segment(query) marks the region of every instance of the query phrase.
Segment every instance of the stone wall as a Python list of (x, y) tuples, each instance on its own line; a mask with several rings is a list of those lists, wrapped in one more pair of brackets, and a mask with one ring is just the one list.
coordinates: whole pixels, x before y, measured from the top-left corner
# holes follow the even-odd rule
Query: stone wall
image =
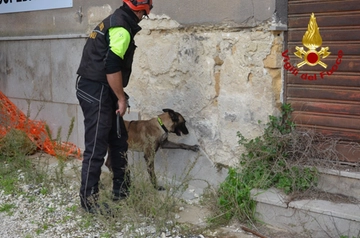
[[(181, 29), (173, 28), (166, 30), (149, 29), (152, 24), (156, 25), (156, 20), (143, 24), (143, 31), (137, 36), (136, 41), (138, 45), (134, 67), (136, 69), (126, 91), (131, 95), (131, 102), (141, 113), (143, 118), (147, 118), (163, 108), (169, 107), (179, 111), (184, 114), (190, 126), (194, 129), (196, 137), (206, 152), (213, 161), (227, 164), (236, 161), (239, 156), (236, 132), (240, 131), (244, 136), (253, 137), (262, 133), (262, 128), (258, 124), (259, 120), (266, 122), (269, 115), (275, 115), (279, 105), (282, 85), (281, 74), (281, 58), (282, 38), (281, 34), (267, 30), (268, 25), (234, 31), (213, 28)], [(148, 41), (149, 37), (157, 41)], [(168, 25), (174, 24), (169, 20)]]
[[(191, 134), (187, 140), (201, 145), (202, 151), (211, 162), (233, 164), (237, 162), (241, 149), (238, 145), (237, 130), (247, 137), (254, 137), (262, 133), (262, 127), (258, 125), (258, 121), (266, 122), (269, 115), (277, 115), (282, 93), (281, 54), (283, 36), (281, 32), (271, 31), (273, 8), (274, 3), (266, 7), (255, 1), (239, 1), (249, 7), (240, 9), (250, 15), (245, 19), (233, 17), (230, 25), (226, 18), (220, 19), (224, 15), (218, 14), (218, 24), (193, 24), (173, 13), (174, 19), (165, 13), (167, 9), (163, 6), (151, 14), (150, 19), (140, 22), (143, 29), (135, 38), (138, 47), (135, 56), (132, 78), (126, 90), (131, 97), (131, 111), (144, 120), (161, 113), (162, 108), (171, 108), (181, 113), (186, 119)], [(26, 112), (30, 101), (30, 114), (32, 118), (45, 120), (53, 130), (62, 127), (64, 139), (72, 117), (76, 118), (75, 129), (69, 140), (83, 148), (83, 119), (75, 94), (76, 70), (80, 60), (82, 48), (85, 43), (85, 35), (101, 20), (119, 6), (112, 1), (108, 4), (100, 5), (95, 1), (88, 1), (87, 5), (82, 7), (83, 15), (81, 26), (68, 24), (68, 35), (66, 29), (62, 24), (57, 31), (42, 22), (40, 26), (46, 26), (50, 34), (33, 27), (26, 29), (14, 22), (14, 29), (8, 28), (0, 38), (0, 89), (21, 109)], [(68, 11), (63, 9), (64, 16), (54, 11), (53, 17), (47, 16), (54, 24), (56, 17), (67, 17), (77, 21), (76, 12), (85, 1), (74, 1), (74, 8)], [(1, 14), (0, 19), (10, 22), (18, 16), (22, 19), (30, 16), (35, 17), (36, 13)], [(16, 28), (25, 30), (22, 34), (15, 31)], [(34, 18), (28, 20), (34, 23)]]

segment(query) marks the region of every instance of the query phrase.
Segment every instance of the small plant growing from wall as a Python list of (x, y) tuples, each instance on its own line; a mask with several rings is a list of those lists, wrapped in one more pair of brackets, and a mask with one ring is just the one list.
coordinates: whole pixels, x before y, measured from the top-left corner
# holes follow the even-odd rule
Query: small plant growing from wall
[(281, 108), (281, 114), (279, 117), (273, 116), (269, 116), (269, 122), (265, 125), (264, 134), (253, 139), (247, 139), (239, 132), (236, 134), (239, 139), (238, 143), (245, 148), (245, 152), (241, 154), (238, 167), (229, 168), (227, 177), (220, 186), (216, 194), (217, 200), (215, 216), (208, 220), (212, 223), (223, 224), (235, 218), (241, 221), (256, 221), (255, 213), (256, 203), (251, 197), (251, 190), (255, 188), (262, 189), (266, 189), (273, 187), (280, 189), (287, 194), (295, 192), (304, 191), (316, 185), (318, 177), (317, 170), (313, 167), (308, 167), (291, 164), (289, 149), (294, 141), (293, 138), (295, 130), (295, 125), (291, 120), (291, 115), (292, 109), (290, 104), (283, 104)]

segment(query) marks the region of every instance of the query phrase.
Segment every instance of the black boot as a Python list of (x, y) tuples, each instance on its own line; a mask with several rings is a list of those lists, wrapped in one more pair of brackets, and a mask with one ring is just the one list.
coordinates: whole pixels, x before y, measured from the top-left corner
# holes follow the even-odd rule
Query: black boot
[(93, 194), (85, 198), (81, 195), (80, 196), (81, 205), (84, 210), (89, 213), (94, 214), (100, 214), (105, 216), (111, 216), (112, 214), (112, 212), (108, 204), (104, 202), (100, 203), (99, 202), (99, 195), (97, 194)]
[(115, 201), (117, 201), (125, 199), (128, 197), (128, 191), (122, 190), (124, 189), (120, 189), (118, 190), (113, 190), (113, 196), (112, 200)]
[(113, 201), (117, 201), (122, 200), (128, 197), (129, 193), (130, 183), (130, 176), (128, 171), (127, 173), (125, 173), (124, 179), (113, 179), (113, 192), (112, 190), (113, 196)]

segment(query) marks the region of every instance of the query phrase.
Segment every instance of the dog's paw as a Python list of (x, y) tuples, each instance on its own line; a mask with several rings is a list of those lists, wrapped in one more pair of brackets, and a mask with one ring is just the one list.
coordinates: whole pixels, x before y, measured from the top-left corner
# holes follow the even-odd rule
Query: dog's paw
[(192, 147), (191, 145), (191, 150), (195, 152), (198, 152), (200, 150), (200, 146), (198, 145), (193, 145)]

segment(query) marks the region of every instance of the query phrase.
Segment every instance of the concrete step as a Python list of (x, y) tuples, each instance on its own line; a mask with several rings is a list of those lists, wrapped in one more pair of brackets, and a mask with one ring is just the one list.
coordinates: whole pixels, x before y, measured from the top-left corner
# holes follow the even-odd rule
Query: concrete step
[(350, 197), (355, 198), (360, 201), (360, 172), (355, 172), (339, 170), (319, 168), (317, 168), (320, 173), (318, 187), (321, 190), (330, 193), (337, 194), (341, 194)]
[[(266, 223), (294, 234), (294, 237), (321, 238), (360, 237), (360, 204), (341, 201), (333, 202), (336, 200), (320, 199), (307, 199), (294, 201), (282, 192), (276, 189), (263, 190), (255, 189), (252, 192), (253, 199), (257, 202), (256, 212), (259, 219)], [(318, 188), (330, 195), (342, 195), (345, 197), (352, 197), (351, 201), (360, 200), (360, 173), (356, 172), (341, 171), (325, 169), (318, 169), (320, 173)]]

